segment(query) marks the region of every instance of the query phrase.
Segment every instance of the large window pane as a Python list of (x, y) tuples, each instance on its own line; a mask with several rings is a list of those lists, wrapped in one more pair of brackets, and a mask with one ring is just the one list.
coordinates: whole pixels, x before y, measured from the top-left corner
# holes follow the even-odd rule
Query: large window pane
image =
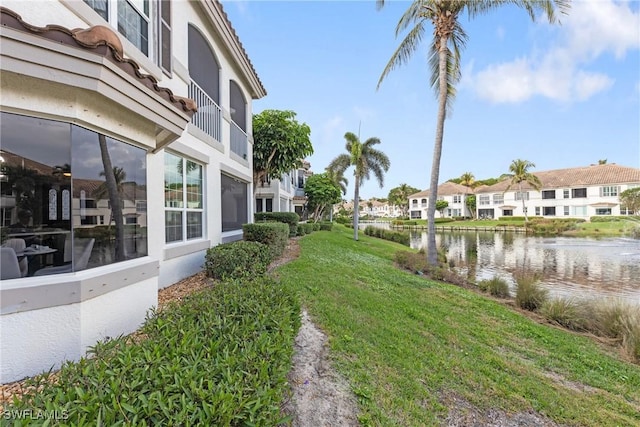
[[(146, 154), (143, 150), (67, 123), (2, 113), (0, 133), (2, 137), (0, 187), (0, 208), (2, 219), (2, 244), (13, 248), (21, 265), (25, 267), (20, 276), (44, 275), (72, 272), (146, 255), (146, 211), (137, 208), (146, 205)], [(117, 209), (110, 209), (114, 202)]]
[(127, 260), (147, 255), (147, 212), (139, 208), (146, 205), (146, 154), (144, 150), (74, 125), (72, 131), (72, 148), (73, 192), (72, 213), (74, 221), (74, 253), (80, 255), (82, 247), (88, 244), (87, 239), (95, 239), (91, 256), (85, 264), (84, 258), (73, 267), (77, 270)]
[(242, 225), (248, 222), (248, 211), (247, 184), (239, 180), (223, 174), (221, 174), (221, 181), (222, 220), (222, 232), (242, 229)]

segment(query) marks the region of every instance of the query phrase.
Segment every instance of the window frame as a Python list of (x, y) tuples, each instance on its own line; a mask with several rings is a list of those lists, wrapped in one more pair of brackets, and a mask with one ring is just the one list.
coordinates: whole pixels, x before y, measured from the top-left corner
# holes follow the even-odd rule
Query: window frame
[[(587, 198), (587, 188), (585, 187), (581, 187), (579, 188), (575, 188), (571, 189), (571, 198)], [(584, 195), (581, 194), (584, 192)]]
[[(206, 197), (206, 191), (205, 164), (179, 153), (171, 151), (165, 151), (164, 156), (171, 156), (181, 159), (182, 163), (182, 206), (168, 206), (166, 181), (167, 176), (166, 163), (164, 165), (165, 192), (165, 197), (163, 206), (164, 210), (164, 224), (165, 236), (164, 243), (167, 245), (178, 244), (182, 244), (206, 238), (206, 221), (205, 217)], [(185, 190), (189, 184), (188, 176), (189, 171), (187, 166), (188, 162), (197, 165), (200, 171), (200, 208), (189, 207), (189, 191)], [(181, 238), (168, 241), (167, 224), (167, 212), (181, 212)], [(200, 236), (189, 237), (189, 213), (200, 213)]]

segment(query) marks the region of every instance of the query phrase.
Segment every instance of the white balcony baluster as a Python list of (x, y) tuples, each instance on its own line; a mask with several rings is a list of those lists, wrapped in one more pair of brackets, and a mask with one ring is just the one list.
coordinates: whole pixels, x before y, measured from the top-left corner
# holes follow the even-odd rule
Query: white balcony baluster
[(221, 135), (221, 109), (214, 100), (210, 98), (204, 90), (193, 81), (191, 81), (189, 88), (189, 98), (195, 100), (198, 110), (192, 119), (192, 123), (207, 134), (219, 142), (222, 142)]

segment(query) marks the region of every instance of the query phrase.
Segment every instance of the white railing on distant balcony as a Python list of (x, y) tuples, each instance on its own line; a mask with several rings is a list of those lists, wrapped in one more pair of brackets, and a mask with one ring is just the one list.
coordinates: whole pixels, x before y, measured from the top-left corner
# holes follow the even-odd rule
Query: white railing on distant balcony
[(247, 159), (248, 149), (247, 151), (248, 143), (248, 136), (235, 122), (231, 121), (230, 149), (233, 152), (242, 158)]
[(207, 94), (198, 84), (193, 81), (191, 81), (189, 88), (189, 98), (193, 99), (198, 107), (198, 110), (192, 118), (192, 123), (207, 134), (219, 142), (222, 142), (221, 135), (221, 117), (222, 119), (221, 109), (214, 100), (210, 98)]

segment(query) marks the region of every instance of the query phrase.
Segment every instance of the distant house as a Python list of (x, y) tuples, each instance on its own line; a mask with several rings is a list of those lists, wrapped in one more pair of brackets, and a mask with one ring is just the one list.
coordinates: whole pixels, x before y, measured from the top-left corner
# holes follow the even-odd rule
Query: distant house
[(528, 216), (551, 217), (568, 217), (588, 219), (592, 216), (609, 215), (623, 215), (632, 214), (620, 204), (619, 195), (624, 190), (640, 186), (640, 169), (622, 166), (613, 163), (547, 171), (533, 172), (543, 184), (539, 192), (523, 182), (522, 191), (515, 185), (506, 191), (510, 181), (502, 181), (490, 186), (484, 186), (475, 190), (478, 218), (496, 218), (508, 216), (524, 216), (522, 202), (524, 198)]
[[(2, 94), (0, 101), (0, 220), (2, 241), (24, 239), (25, 233), (11, 230), (20, 217), (28, 218), (27, 227), (47, 246), (37, 255), (41, 268), (35, 271), (8, 271), (18, 254), (12, 246), (3, 247), (0, 294), (0, 383), (12, 382), (80, 357), (99, 340), (133, 332), (143, 322), (149, 309), (157, 305), (157, 291), (201, 270), (207, 248), (242, 238), (242, 224), (252, 221), (253, 206), (252, 127), (252, 101), (267, 94), (220, 1), (176, 2), (156, 0), (48, 1), (42, 2), (3, 0), (0, 10), (0, 71)], [(290, 209), (291, 198), (283, 204)]]
[(308, 177), (313, 174), (310, 170), (310, 163), (305, 160), (300, 167), (282, 175), (281, 179), (266, 180), (258, 184), (255, 193), (255, 212), (296, 212), (301, 218), (305, 216), (306, 200), (304, 189)]
[[(448, 201), (448, 207), (444, 210), (442, 215), (436, 210), (436, 217), (470, 217), (471, 213), (466, 205), (466, 197), (474, 192), (471, 188), (451, 182), (446, 182), (438, 186), (438, 199)], [(411, 219), (427, 219), (427, 211), (429, 200), (429, 190), (425, 190), (409, 196), (409, 210)]]

